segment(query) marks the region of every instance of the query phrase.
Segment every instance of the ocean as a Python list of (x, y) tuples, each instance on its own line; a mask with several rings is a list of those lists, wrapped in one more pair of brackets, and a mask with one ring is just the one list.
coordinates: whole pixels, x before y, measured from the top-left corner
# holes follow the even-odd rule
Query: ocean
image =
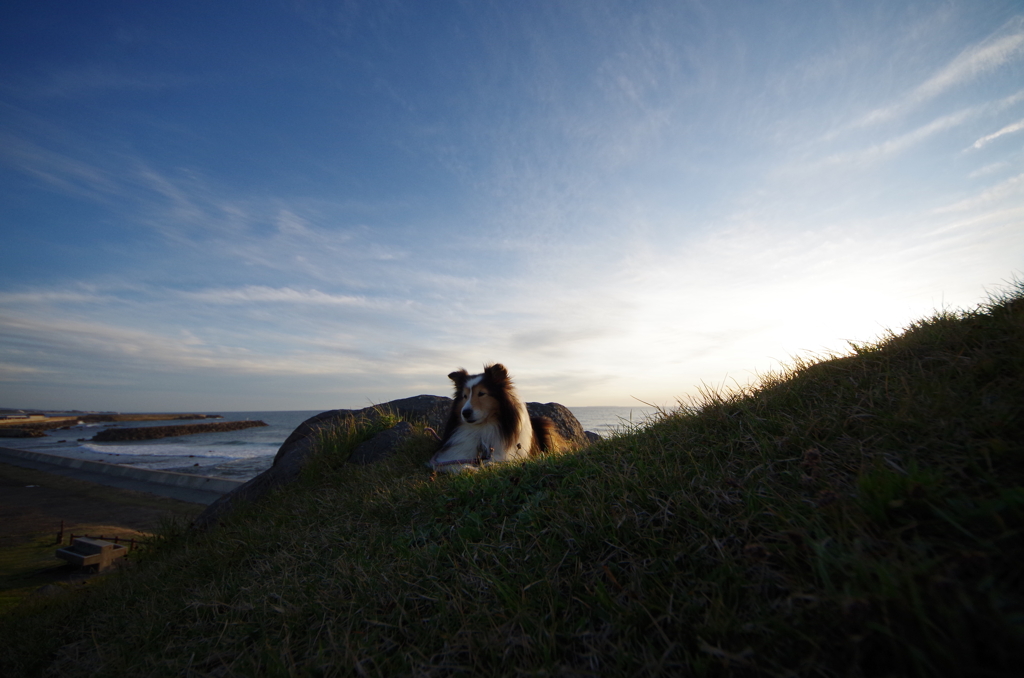
[[(322, 410), (307, 411), (219, 412), (207, 413), (224, 415), (222, 421), (260, 420), (268, 425), (235, 431), (197, 434), (151, 440), (101, 443), (89, 440), (107, 424), (91, 424), (47, 431), (44, 438), (0, 438), (0, 446), (76, 458), (145, 468), (243, 480), (252, 478), (270, 466), (279, 447), (298, 425)], [(656, 412), (650, 407), (569, 407), (585, 429), (606, 437), (615, 431), (645, 423)], [(191, 420), (120, 422), (119, 428), (207, 423), (211, 420)]]

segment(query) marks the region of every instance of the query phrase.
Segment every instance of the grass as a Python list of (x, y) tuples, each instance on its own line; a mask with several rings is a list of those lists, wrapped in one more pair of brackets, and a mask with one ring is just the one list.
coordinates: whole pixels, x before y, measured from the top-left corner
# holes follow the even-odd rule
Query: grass
[(13, 608), (31, 593), (54, 581), (56, 572), (66, 563), (55, 558), (54, 553), (56, 549), (54, 535), (30, 538), (0, 550), (0, 613)]
[[(53, 533), (25, 538), (14, 545), (0, 549), (0, 614), (13, 610), (30, 596), (41, 590), (53, 592), (53, 587), (74, 588), (86, 585), (88, 577), (68, 567), (66, 562), (55, 557), (55, 551), (62, 547), (57, 545)], [(128, 540), (135, 539), (137, 548), (141, 548), (150, 535), (135, 530), (99, 525), (81, 525), (73, 532), (77, 536), (105, 536), (111, 539), (115, 536)], [(68, 546), (67, 535), (63, 546)]]
[[(63, 519), (62, 545), (69, 546), (71, 534), (143, 540), (169, 515), (183, 521), (195, 515), (199, 506), (144, 493), (120, 490), (72, 478), (0, 463), (0, 492), (3, 496), (4, 512), (0, 537), (0, 615), (17, 606), (25, 598), (46, 585), (79, 586), (81, 582), (77, 572), (68, 568), (65, 562), (55, 557), (58, 546), (56, 539)], [(17, 486), (34, 488), (30, 497), (17, 495), (11, 490)]]
[(168, 530), (137, 566), (84, 591), (46, 600), (28, 600), (0, 621), (0, 671), (7, 675), (497, 675), (768, 675), (773, 676), (1016, 675), (1024, 655), (1024, 539), (1024, 285), (974, 311), (937, 314), (877, 343), (851, 346), (851, 354), (798, 363), (783, 373), (765, 375), (757, 386), (730, 393), (707, 391), (700, 400), (585, 450), (456, 476), (431, 477), (422, 465), (434, 448), (421, 424), (407, 448), (387, 462), (362, 468), (344, 463), (352, 447), (371, 433), (363, 424), (325, 433), (321, 455), (298, 483), (236, 512), (210, 533)]

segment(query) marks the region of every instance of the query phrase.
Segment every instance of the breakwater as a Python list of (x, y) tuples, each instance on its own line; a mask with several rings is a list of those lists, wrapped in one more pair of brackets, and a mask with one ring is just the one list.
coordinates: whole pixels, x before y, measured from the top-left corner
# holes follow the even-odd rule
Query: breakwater
[(21, 438), (44, 437), (46, 435), (44, 431), (40, 429), (28, 428), (20, 428), (4, 427), (0, 429), (0, 438)]
[(165, 426), (122, 428), (115, 428), (107, 429), (98, 433), (93, 437), (91, 441), (102, 442), (137, 441), (204, 433), (234, 431), (256, 427), (268, 426), (264, 421), (229, 421), (209, 423)]

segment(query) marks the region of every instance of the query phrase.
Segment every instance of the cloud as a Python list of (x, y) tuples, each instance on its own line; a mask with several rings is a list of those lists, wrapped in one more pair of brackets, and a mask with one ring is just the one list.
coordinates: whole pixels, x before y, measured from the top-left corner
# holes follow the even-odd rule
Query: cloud
[(1013, 203), (1008, 206), (1018, 212), (1023, 211), (1021, 198), (1024, 198), (1024, 174), (1020, 174), (1003, 181), (968, 198), (963, 199), (935, 210), (936, 214), (977, 210), (1003, 202), (1010, 198), (1014, 199)]
[(981, 107), (972, 107), (936, 119), (911, 131), (862, 149), (834, 154), (824, 159), (824, 165), (838, 165), (850, 163), (863, 163), (872, 162), (905, 151), (913, 146), (918, 144), (939, 133), (956, 127), (974, 117), (981, 111)]
[(88, 321), (7, 315), (0, 315), (0, 337), (10, 353), (15, 346), (20, 356), (32, 356), (30, 363), (40, 368), (73, 364), (75, 371), (87, 370), (94, 375), (110, 369), (132, 373), (198, 371), (224, 374), (273, 375), (317, 375), (363, 371), (372, 367), (370, 363), (356, 355), (347, 354), (336, 346), (334, 351), (313, 353), (294, 350), (288, 353), (264, 353), (255, 348), (202, 342), (189, 332), (179, 333), (173, 336), (155, 331)]
[(860, 121), (860, 125), (866, 126), (885, 121), (928, 101), (957, 86), (974, 80), (1024, 55), (1024, 17), (1015, 17), (992, 35), (981, 42), (966, 49), (895, 104), (872, 111)]
[(109, 203), (110, 196), (120, 196), (126, 193), (121, 182), (116, 179), (116, 175), (90, 162), (48, 149), (14, 134), (4, 133), (0, 135), (0, 160), (20, 171), (36, 178), (64, 193)]
[(39, 290), (26, 292), (0, 292), (0, 305), (33, 305), (63, 303), (76, 304), (83, 304), (113, 301), (113, 297), (73, 291), (49, 290)]
[(74, 67), (54, 70), (34, 80), (32, 85), (20, 87), (20, 95), (27, 98), (34, 97), (57, 98), (79, 98), (88, 94), (132, 91), (142, 91), (151, 92), (184, 87), (194, 82), (194, 78), (174, 74), (147, 72), (143, 74), (131, 74), (110, 66), (99, 64), (84, 64)]
[(1008, 162), (1006, 160), (986, 165), (971, 172), (968, 176), (969, 179), (975, 179), (996, 173), (1008, 168), (1012, 165)]
[(1024, 120), (1019, 121), (1006, 126), (994, 133), (981, 138), (976, 141), (972, 144), (972, 148), (979, 149), (990, 142), (1002, 136), (1022, 130), (1024, 130)]
[(275, 288), (251, 285), (239, 288), (224, 288), (182, 293), (184, 297), (194, 301), (217, 304), (249, 304), (274, 303), (369, 308), (381, 305), (372, 301), (363, 296), (328, 294), (315, 289), (302, 291), (289, 287)]
[(0, 362), (0, 381), (17, 381), (29, 377), (37, 377), (43, 374), (44, 371), (36, 367), (14, 363), (4, 362)]
[(928, 100), (957, 85), (975, 78), (1013, 60), (1024, 53), (1024, 18), (1017, 17), (999, 31), (1009, 31), (1009, 35), (998, 37), (990, 37), (978, 45), (966, 49), (945, 67), (919, 86), (910, 97), (915, 103)]

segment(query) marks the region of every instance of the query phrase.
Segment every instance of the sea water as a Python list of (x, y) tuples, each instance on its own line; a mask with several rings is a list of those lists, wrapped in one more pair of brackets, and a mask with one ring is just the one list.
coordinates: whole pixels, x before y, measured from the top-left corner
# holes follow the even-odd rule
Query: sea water
[[(0, 446), (76, 458), (157, 470), (181, 472), (243, 480), (252, 478), (270, 466), (279, 447), (297, 426), (320, 411), (221, 412), (222, 418), (213, 421), (262, 421), (268, 425), (233, 431), (203, 433), (141, 441), (95, 442), (90, 439), (110, 424), (85, 424), (47, 431), (45, 438), (0, 438)], [(656, 412), (650, 407), (569, 407), (584, 429), (605, 437), (646, 423)], [(211, 423), (209, 419), (133, 422), (117, 422), (117, 428), (124, 428)]]

